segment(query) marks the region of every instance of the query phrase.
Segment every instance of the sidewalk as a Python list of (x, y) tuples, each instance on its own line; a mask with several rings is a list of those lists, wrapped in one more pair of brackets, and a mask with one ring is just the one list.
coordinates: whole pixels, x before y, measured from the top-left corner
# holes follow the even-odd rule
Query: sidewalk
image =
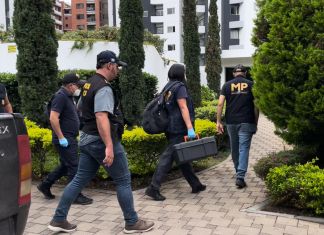
[[(200, 180), (207, 185), (206, 191), (196, 194), (191, 194), (191, 189), (183, 178), (166, 183), (162, 187), (161, 193), (168, 198), (162, 202), (153, 201), (144, 196), (144, 189), (135, 191), (134, 195), (135, 205), (140, 217), (151, 220), (155, 222), (155, 229), (145, 234), (154, 235), (207, 235), (211, 234), (228, 235), (264, 235), (268, 234), (311, 235), (319, 235), (324, 234), (324, 225), (296, 219), (283, 215), (268, 215), (244, 212), (243, 210), (266, 200), (265, 184), (254, 174), (252, 166), (258, 159), (264, 157), (267, 153), (289, 148), (281, 139), (274, 134), (274, 126), (264, 116), (260, 116), (258, 131), (253, 138), (250, 154), (249, 172), (246, 179), (248, 187), (242, 190), (236, 189), (233, 165), (230, 158), (214, 167), (199, 173)], [(94, 204), (86, 206), (73, 205), (70, 211), (68, 220), (79, 225), (73, 235), (95, 235), (123, 234), (122, 230), (124, 225), (123, 217), (114, 192), (99, 190), (84, 190), (85, 194), (91, 196), (94, 200)], [(55, 200), (48, 201), (39, 193), (34, 185), (32, 189), (32, 203), (26, 228), (25, 235), (42, 234), (55, 234), (46, 228), (54, 212), (63, 189), (58, 187), (51, 190), (57, 196)]]

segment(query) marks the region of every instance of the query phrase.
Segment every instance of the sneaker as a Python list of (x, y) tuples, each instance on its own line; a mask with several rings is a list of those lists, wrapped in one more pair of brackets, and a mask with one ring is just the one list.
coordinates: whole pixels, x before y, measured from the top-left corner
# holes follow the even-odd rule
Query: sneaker
[(55, 198), (55, 195), (52, 194), (50, 190), (50, 187), (46, 186), (44, 183), (40, 183), (37, 187), (37, 189), (46, 197), (44, 198), (50, 200)]
[(243, 188), (247, 186), (243, 178), (237, 178), (235, 183), (238, 189), (239, 187), (239, 189)]
[(147, 187), (147, 188), (145, 192), (145, 196), (146, 195), (152, 198), (153, 200), (158, 201), (162, 201), (166, 199), (166, 197), (165, 197), (162, 195), (161, 195), (159, 190), (154, 189), (151, 186)]
[(198, 192), (202, 191), (206, 190), (206, 185), (200, 184), (199, 186), (192, 188), (192, 193), (200, 193)]
[(58, 232), (71, 232), (75, 231), (75, 230), (77, 226), (73, 224), (71, 224), (66, 220), (62, 222), (56, 222), (52, 220), (48, 226), (48, 227), (51, 231)]
[(140, 219), (133, 225), (126, 225), (123, 231), (127, 234), (136, 233), (146, 232), (152, 229), (154, 225), (154, 222), (146, 221)]
[(93, 203), (93, 199), (89, 198), (85, 196), (84, 196), (81, 192), (75, 200), (74, 200), (73, 204), (86, 205), (88, 205)]

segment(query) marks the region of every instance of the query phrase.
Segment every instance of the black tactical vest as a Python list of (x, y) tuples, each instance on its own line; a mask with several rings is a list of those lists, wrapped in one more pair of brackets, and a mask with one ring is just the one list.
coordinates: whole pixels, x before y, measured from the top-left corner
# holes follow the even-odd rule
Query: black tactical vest
[[(94, 111), (94, 102), (95, 96), (98, 91), (105, 86), (110, 86), (112, 89), (111, 84), (101, 75), (97, 73), (91, 77), (83, 87), (83, 90), (81, 95), (82, 103), (82, 118), (84, 122), (84, 126), (82, 127), (82, 131), (90, 135), (99, 135), (99, 133), (96, 122), (96, 117)], [(111, 135), (114, 140), (120, 140), (123, 133), (124, 128), (123, 117), (120, 108), (120, 103), (118, 98), (114, 90), (113, 91), (114, 97), (114, 113), (109, 115), (110, 126), (111, 130)]]

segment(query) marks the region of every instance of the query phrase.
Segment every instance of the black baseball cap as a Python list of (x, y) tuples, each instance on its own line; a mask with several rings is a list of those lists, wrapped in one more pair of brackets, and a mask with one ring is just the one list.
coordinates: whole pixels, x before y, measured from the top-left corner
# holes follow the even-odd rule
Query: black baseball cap
[(85, 80), (80, 80), (80, 78), (78, 74), (74, 73), (69, 73), (65, 75), (62, 80), (62, 84), (65, 85), (70, 83), (74, 83), (81, 87), (82, 86), (85, 84)]
[(119, 59), (114, 52), (107, 50), (104, 51), (100, 52), (97, 56), (97, 68), (99, 64), (100, 65), (107, 63), (115, 63), (119, 66), (127, 67), (127, 63), (120, 60)]
[(241, 64), (239, 64), (235, 66), (233, 70), (233, 73), (238, 72), (246, 72), (247, 71), (245, 67)]

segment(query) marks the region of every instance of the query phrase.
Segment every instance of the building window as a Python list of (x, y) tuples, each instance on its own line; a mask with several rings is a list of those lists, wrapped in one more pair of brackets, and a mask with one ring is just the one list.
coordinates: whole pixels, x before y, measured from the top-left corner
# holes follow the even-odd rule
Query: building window
[(236, 5), (231, 5), (231, 10), (230, 8), (231, 12), (231, 15), (239, 15), (239, 5), (238, 4)]
[(84, 19), (84, 14), (77, 14), (76, 18), (79, 20)]
[(203, 14), (199, 16), (198, 17), (198, 26), (204, 26), (205, 24), (205, 15)]
[(148, 17), (148, 11), (143, 11), (143, 17)]
[(175, 14), (175, 8), (167, 8), (167, 14)]
[(155, 10), (155, 16), (163, 16), (163, 5), (156, 5)]
[(168, 34), (169, 33), (171, 33), (175, 32), (175, 26), (169, 26), (167, 29)]
[(82, 3), (77, 3), (76, 6), (77, 9), (83, 9), (84, 8), (84, 4)]
[(84, 30), (85, 28), (85, 26), (83, 25), (77, 25), (77, 29), (80, 30)]
[(172, 44), (168, 45), (168, 51), (172, 51), (175, 50), (175, 44)]
[(156, 26), (156, 34), (163, 34), (164, 33), (163, 28), (163, 23), (157, 23)]
[(239, 39), (239, 29), (231, 29), (230, 32), (230, 39)]
[(205, 66), (205, 54), (200, 54), (199, 59), (199, 65), (201, 66)]
[(70, 26), (67, 24), (64, 26), (67, 28)]

